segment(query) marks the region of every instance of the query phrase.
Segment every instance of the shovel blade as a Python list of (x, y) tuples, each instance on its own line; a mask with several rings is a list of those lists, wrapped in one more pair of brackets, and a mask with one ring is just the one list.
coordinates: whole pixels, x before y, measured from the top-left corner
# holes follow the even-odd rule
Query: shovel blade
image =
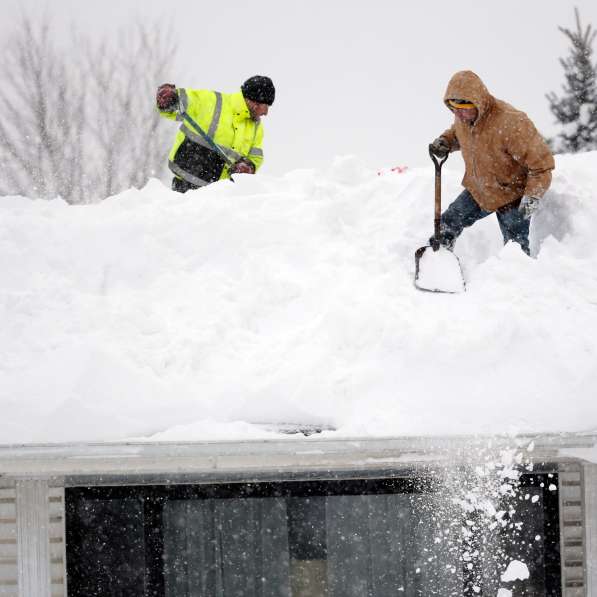
[(465, 291), (465, 283), (460, 264), (456, 255), (450, 251), (441, 247), (435, 252), (431, 246), (426, 246), (418, 249), (415, 254), (415, 286), (420, 290), (433, 292), (452, 293), (457, 293)]

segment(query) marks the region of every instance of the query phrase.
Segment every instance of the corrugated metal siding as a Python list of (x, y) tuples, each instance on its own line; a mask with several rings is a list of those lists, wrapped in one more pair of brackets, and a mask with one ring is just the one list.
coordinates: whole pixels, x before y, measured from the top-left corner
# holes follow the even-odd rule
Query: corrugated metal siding
[(49, 532), (50, 548), (51, 570), (51, 593), (52, 597), (66, 597), (66, 569), (65, 546), (65, 525), (64, 488), (50, 488), (49, 493), (49, 517), (50, 521)]
[(585, 549), (587, 568), (587, 595), (597, 595), (597, 464), (585, 464), (583, 468), (584, 490), (584, 496), (585, 502), (584, 506), (585, 518)]
[(560, 463), (559, 468), (559, 493), (561, 548), (562, 582), (562, 591), (563, 597), (586, 597), (586, 575), (584, 512), (583, 481), (582, 465), (577, 463)]
[(16, 501), (16, 493), (14, 488), (2, 488), (0, 491), (0, 596), (5, 597), (18, 597), (18, 591), (17, 546)]
[[(0, 597), (23, 597), (19, 592), (18, 584), (17, 539), (17, 516), (16, 493), (15, 488), (0, 488)], [(52, 488), (49, 492), (49, 531), (51, 578), (51, 597), (66, 597), (65, 525), (64, 504), (64, 488)]]
[(18, 583), (20, 597), (50, 597), (49, 521), (49, 488), (47, 480), (39, 479), (16, 480), (17, 543)]

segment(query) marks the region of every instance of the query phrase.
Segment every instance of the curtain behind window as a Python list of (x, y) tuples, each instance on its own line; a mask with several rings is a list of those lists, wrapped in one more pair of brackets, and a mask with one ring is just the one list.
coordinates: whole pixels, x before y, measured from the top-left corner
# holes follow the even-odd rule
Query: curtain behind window
[(166, 502), (163, 513), (165, 597), (290, 597), (286, 500), (278, 498), (250, 499), (237, 499), (178, 500)]
[(463, 577), (457, 551), (446, 549), (446, 544), (434, 542), (439, 534), (437, 515), (433, 496), (413, 494), (393, 494), (389, 495), (336, 496), (327, 498), (327, 535), (328, 581), (331, 595), (341, 597), (381, 597), (401, 595), (405, 597), (428, 597), (435, 594), (444, 597), (462, 595)]
[(313, 553), (313, 546), (289, 545), (289, 535), (295, 543), (307, 537), (313, 538), (313, 533), (288, 528), (293, 517), (287, 506), (295, 508), (302, 499), (262, 498), (170, 501), (164, 505), (164, 570), (166, 597), (292, 597), (291, 587), (305, 586), (309, 578), (297, 579), (297, 574), (313, 575), (314, 571), (325, 575), (325, 582), (318, 583), (317, 596), (336, 597), (380, 597), (400, 595), (411, 597), (438, 595), (445, 597), (462, 594), (462, 566), (457, 553), (435, 543), (438, 532), (432, 496), (394, 494), (388, 495), (334, 496), (318, 498), (325, 501), (325, 520), (315, 515), (310, 521), (302, 512), (301, 523), (308, 530), (309, 525), (323, 525), (318, 534), (324, 537), (325, 545), (319, 545), (316, 551), (322, 551), (317, 557), (296, 555)]

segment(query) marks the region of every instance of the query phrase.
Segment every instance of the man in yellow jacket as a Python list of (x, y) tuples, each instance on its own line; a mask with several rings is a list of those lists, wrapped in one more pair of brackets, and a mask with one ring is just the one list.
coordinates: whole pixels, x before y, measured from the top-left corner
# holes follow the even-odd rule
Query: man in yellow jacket
[(504, 242), (515, 241), (528, 255), (529, 251), (529, 225), (531, 216), (538, 206), (542, 197), (550, 186), (554, 161), (551, 151), (527, 115), (491, 95), (479, 77), (471, 71), (459, 71), (450, 79), (443, 101), (455, 116), (454, 124), (431, 144), (431, 151), (440, 158), (451, 152), (460, 150), (465, 163), (464, 190), (441, 216), (440, 243), (451, 249), (464, 228), (495, 212)]
[(156, 103), (159, 113), (168, 119), (181, 121), (169, 158), (169, 168), (173, 172), (172, 189), (183, 193), (191, 189), (196, 189), (236, 173), (255, 173), (263, 162), (263, 128), (261, 117), (266, 115), (275, 98), (275, 89), (270, 77), (254, 76), (243, 83), (240, 92), (228, 94), (215, 91), (178, 88), (172, 84), (163, 84), (157, 90)]

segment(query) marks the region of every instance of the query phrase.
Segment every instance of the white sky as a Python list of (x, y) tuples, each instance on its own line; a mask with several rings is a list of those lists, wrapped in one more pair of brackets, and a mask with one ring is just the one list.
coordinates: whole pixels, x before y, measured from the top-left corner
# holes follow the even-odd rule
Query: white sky
[(21, 10), (48, 10), (62, 27), (74, 21), (80, 30), (93, 34), (109, 32), (135, 18), (164, 18), (165, 28), (171, 22), (180, 47), (176, 69), (169, 81), (181, 86), (235, 91), (248, 76), (265, 73), (273, 78), (277, 89), (277, 100), (266, 121), (265, 171), (275, 175), (299, 167), (326, 167), (336, 155), (355, 154), (373, 169), (397, 165), (419, 166), (428, 163), (427, 144), (450, 124), (451, 118), (441, 101), (447, 81), (456, 70), (471, 69), (479, 74), (493, 94), (527, 112), (546, 136), (556, 132), (544, 93), (560, 90), (564, 75), (558, 59), (568, 53), (568, 42), (557, 26), (575, 27), (573, 7), (578, 6), (584, 24), (597, 25), (597, 3), (593, 0), (502, 0), (498, 2), (381, 1), (353, 2), (336, 0), (289, 2), (274, 0), (247, 2), (136, 0), (53, 0), (47, 4), (36, 0), (3, 0), (0, 34), (4, 40)]

